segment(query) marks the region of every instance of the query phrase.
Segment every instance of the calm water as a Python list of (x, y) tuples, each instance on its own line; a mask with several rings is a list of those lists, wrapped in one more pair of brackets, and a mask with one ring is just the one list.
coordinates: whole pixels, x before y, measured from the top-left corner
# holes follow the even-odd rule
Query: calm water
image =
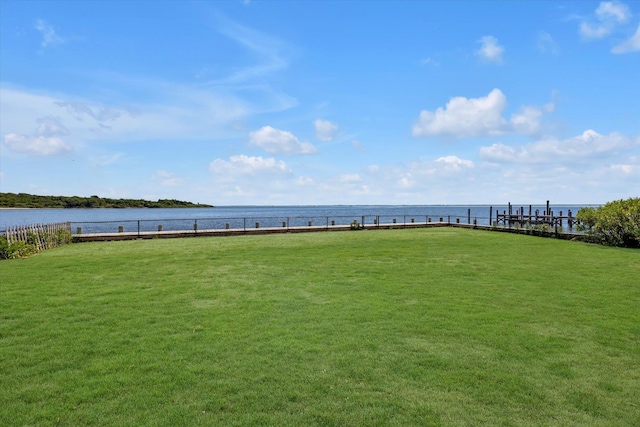
[[(355, 220), (371, 225), (376, 218), (381, 224), (392, 223), (394, 219), (399, 223), (409, 222), (413, 219), (417, 222), (426, 222), (428, 217), (434, 222), (442, 218), (455, 222), (456, 218), (460, 218), (460, 222), (466, 223), (470, 212), (471, 221), (477, 218), (478, 224), (489, 224), (490, 205), (457, 206), (407, 206), (387, 205), (347, 206), (224, 206), (212, 208), (134, 209), (18, 209), (0, 210), (0, 231), (12, 226), (44, 223), (71, 222), (73, 231), (82, 226), (84, 233), (107, 232), (117, 231), (118, 226), (123, 226), (126, 231), (155, 231), (160, 224), (165, 231), (193, 229), (194, 222), (201, 229), (223, 229), (228, 223), (231, 228), (255, 227), (255, 223), (259, 222), (261, 227), (281, 227), (283, 222), (292, 227), (308, 225), (309, 220), (315, 225), (342, 224), (348, 224)], [(551, 210), (558, 216), (561, 210), (565, 216), (569, 209), (575, 216), (581, 205), (551, 205)], [(493, 218), (497, 210), (501, 212), (508, 209), (506, 205), (493, 205)], [(542, 213), (547, 206), (534, 204), (533, 211), (537, 209)], [(524, 208), (527, 213), (529, 208), (525, 204)], [(514, 210), (520, 206), (514, 205)]]

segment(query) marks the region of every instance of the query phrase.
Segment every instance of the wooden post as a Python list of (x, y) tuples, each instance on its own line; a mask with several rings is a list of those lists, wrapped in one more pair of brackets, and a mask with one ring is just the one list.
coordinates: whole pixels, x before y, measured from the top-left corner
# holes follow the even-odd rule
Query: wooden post
[(118, 232), (120, 233), (124, 232), (124, 226), (120, 225), (119, 227), (118, 225)]
[(551, 216), (550, 210), (550, 206), (549, 201), (548, 199), (546, 203), (546, 208), (545, 215)]
[(472, 223), (471, 222), (471, 210), (472, 209), (468, 208), (468, 224)]
[(568, 210), (568, 227), (571, 229), (573, 226), (573, 222), (572, 211), (570, 210)]
[(256, 229), (260, 228), (260, 223), (258, 222), (255, 223), (255, 227)]
[(162, 232), (163, 230), (163, 225), (159, 224), (161, 225), (158, 225), (158, 232)]
[(490, 224), (491, 224), (493, 217), (493, 208), (494, 207), (490, 206), (489, 223)]

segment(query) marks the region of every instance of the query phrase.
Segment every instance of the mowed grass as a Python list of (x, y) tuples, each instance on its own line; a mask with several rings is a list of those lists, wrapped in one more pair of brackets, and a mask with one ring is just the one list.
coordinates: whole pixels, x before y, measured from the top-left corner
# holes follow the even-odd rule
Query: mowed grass
[(0, 426), (98, 425), (115, 426), (270, 425), (386, 426), (391, 425), (640, 426), (640, 251), (525, 236), (447, 228), (93, 243), (68, 245), (22, 260), (0, 262)]

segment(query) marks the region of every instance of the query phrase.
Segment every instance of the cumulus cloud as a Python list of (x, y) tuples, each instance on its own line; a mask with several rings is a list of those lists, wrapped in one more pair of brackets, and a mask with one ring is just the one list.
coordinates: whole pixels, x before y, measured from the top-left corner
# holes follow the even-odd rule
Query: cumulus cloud
[(298, 155), (314, 154), (317, 151), (313, 145), (307, 142), (300, 142), (297, 137), (290, 132), (277, 129), (270, 126), (265, 126), (260, 129), (250, 133), (250, 145), (262, 148), (267, 152), (271, 154)]
[(38, 126), (36, 132), (31, 135), (26, 135), (14, 133), (4, 134), (3, 143), (6, 147), (15, 152), (21, 152), (36, 155), (46, 156), (62, 154), (71, 151), (73, 148), (60, 137), (69, 134), (68, 130), (57, 117), (49, 116), (37, 118), (36, 122)]
[(441, 157), (435, 160), (437, 165), (442, 167), (447, 170), (452, 171), (460, 171), (466, 168), (473, 168), (474, 166), (473, 162), (469, 160), (465, 160), (460, 158), (456, 156), (451, 155), (449, 156)]
[(486, 62), (490, 62), (499, 64), (502, 63), (502, 56), (504, 52), (504, 47), (498, 44), (498, 40), (492, 36), (483, 36), (479, 41), (481, 45), (480, 49), (475, 52), (480, 57), (482, 61)]
[(587, 39), (599, 39), (610, 35), (615, 29), (619, 25), (627, 22), (631, 14), (628, 6), (621, 2), (617, 1), (608, 1), (606, 2), (601, 2), (595, 12), (595, 22), (590, 22), (584, 21), (580, 23), (579, 31), (582, 36)]
[(640, 51), (640, 25), (639, 25), (634, 35), (625, 41), (616, 46), (612, 48), (611, 52), (615, 54), (620, 54)]
[(529, 106), (523, 106), (518, 113), (512, 114), (510, 122), (515, 132), (525, 134), (536, 134), (540, 129), (540, 123), (543, 113), (540, 108)]
[(444, 108), (439, 108), (434, 112), (423, 110), (420, 114), (418, 122), (413, 126), (413, 136), (418, 137), (441, 136), (458, 138), (496, 136), (514, 132), (519, 134), (534, 135), (541, 131), (541, 122), (545, 113), (552, 113), (555, 108), (555, 103), (551, 102), (541, 107), (533, 106), (521, 106), (518, 112), (512, 114), (508, 122), (502, 114), (507, 105), (506, 96), (498, 89), (494, 89), (485, 97), (475, 98), (455, 97), (450, 100)]
[(565, 163), (578, 162), (586, 159), (611, 155), (630, 149), (635, 146), (640, 145), (640, 141), (635, 141), (614, 132), (608, 135), (602, 135), (592, 130), (587, 130), (582, 134), (575, 137), (563, 140), (547, 139), (535, 142), (524, 146), (514, 147), (498, 143), (480, 148), (480, 156), (487, 161), (498, 163)]
[(420, 113), (419, 120), (413, 127), (413, 136), (420, 137), (439, 135), (461, 137), (493, 136), (503, 134), (507, 122), (501, 115), (507, 104), (505, 95), (498, 89), (494, 89), (485, 97), (476, 98), (454, 97), (448, 102), (445, 108), (439, 108), (434, 112), (424, 110)]
[(235, 155), (237, 156), (231, 156), (229, 160), (217, 159), (211, 162), (209, 166), (210, 171), (216, 174), (238, 175), (273, 174), (288, 174), (292, 172), (285, 162), (277, 160), (273, 158), (265, 158), (258, 156)]
[(11, 133), (4, 136), (3, 143), (7, 147), (12, 151), (44, 156), (56, 155), (65, 153), (71, 151), (72, 147), (66, 143), (59, 137), (35, 136), (28, 136)]
[(313, 122), (316, 132), (315, 137), (322, 141), (328, 142), (332, 141), (335, 137), (338, 131), (338, 125), (329, 121), (321, 119), (317, 119)]
[(38, 18), (35, 25), (35, 29), (41, 33), (42, 37), (41, 45), (43, 48), (51, 45), (55, 45), (65, 43), (66, 39), (56, 33), (55, 29), (50, 25), (43, 20)]

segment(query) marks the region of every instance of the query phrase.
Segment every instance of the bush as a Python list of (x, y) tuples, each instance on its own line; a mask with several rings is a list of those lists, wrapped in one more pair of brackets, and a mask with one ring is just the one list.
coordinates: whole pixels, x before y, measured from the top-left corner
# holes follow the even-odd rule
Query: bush
[(0, 259), (9, 259), (22, 258), (37, 253), (37, 248), (35, 244), (27, 243), (21, 241), (10, 243), (8, 243), (6, 236), (0, 236)]
[(9, 244), (6, 237), (4, 236), (0, 236), (0, 259), (8, 259), (9, 257)]
[(580, 222), (579, 229), (587, 231), (592, 238), (599, 243), (612, 246), (631, 247), (637, 248), (640, 247), (640, 198), (629, 198), (631, 199), (612, 201), (598, 208), (584, 208), (579, 211), (576, 218)]

